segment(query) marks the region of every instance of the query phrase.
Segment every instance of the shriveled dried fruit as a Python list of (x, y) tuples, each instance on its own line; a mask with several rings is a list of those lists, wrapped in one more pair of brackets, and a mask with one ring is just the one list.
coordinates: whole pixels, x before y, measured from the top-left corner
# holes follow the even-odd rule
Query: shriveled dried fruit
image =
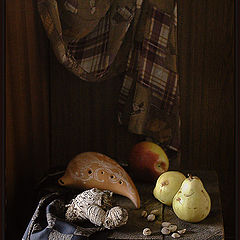
[(161, 233), (165, 235), (166, 235), (170, 234), (170, 230), (166, 227), (164, 227), (161, 229)]
[(147, 216), (147, 220), (151, 222), (155, 220), (156, 216), (154, 214), (150, 214)]
[(183, 230), (179, 230), (177, 231), (180, 235), (185, 233), (186, 231), (186, 229), (181, 229)]
[(143, 229), (143, 235), (148, 236), (152, 234), (150, 233), (152, 233), (150, 228), (147, 228)]
[(148, 213), (147, 215), (147, 211), (143, 210), (141, 214), (142, 217), (147, 217)]
[(181, 236), (177, 233), (173, 233), (171, 236), (173, 237), (171, 238), (179, 238)]
[(168, 227), (172, 224), (170, 222), (162, 222), (162, 227)]
[(171, 231), (169, 232), (175, 232), (177, 230), (177, 226), (175, 225), (171, 225), (169, 227), (168, 225), (168, 229)]

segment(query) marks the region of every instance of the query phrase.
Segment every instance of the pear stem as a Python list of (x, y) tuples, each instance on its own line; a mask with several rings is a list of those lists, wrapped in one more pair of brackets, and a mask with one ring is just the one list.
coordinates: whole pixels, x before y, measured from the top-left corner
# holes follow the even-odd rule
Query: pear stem
[(190, 174), (188, 173), (187, 175), (190, 180), (194, 179), (192, 178), (192, 174)]

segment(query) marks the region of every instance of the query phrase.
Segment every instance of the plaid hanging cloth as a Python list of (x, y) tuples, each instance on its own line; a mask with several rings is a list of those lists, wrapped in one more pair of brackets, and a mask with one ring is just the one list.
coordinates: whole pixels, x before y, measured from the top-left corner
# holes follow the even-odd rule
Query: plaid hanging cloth
[[(177, 15), (177, 6), (173, 1), (153, 1), (145, 1), (138, 27), (136, 30), (135, 38), (129, 56), (126, 70), (119, 98), (119, 113), (118, 118), (120, 123), (127, 125), (130, 132), (147, 136), (167, 150), (170, 149), (178, 153), (179, 149), (179, 130), (180, 126), (179, 109), (179, 91), (176, 59), (177, 59), (176, 43)], [(163, 6), (159, 6), (161, 2)]]
[(38, 0), (38, 8), (44, 26), (56, 56), (63, 65), (82, 80), (93, 82), (105, 80), (121, 74), (124, 75), (119, 96), (119, 110), (118, 117), (119, 123), (128, 126), (129, 132), (144, 135), (160, 145), (167, 151), (169, 150), (179, 157), (180, 120), (179, 115), (179, 92), (177, 68), (177, 48), (176, 44), (177, 34), (177, 7), (176, 0), (124, 0)]
[(102, 81), (124, 70), (130, 44), (122, 44), (132, 33), (132, 31), (128, 31), (130, 27), (132, 22), (136, 22), (141, 8), (141, 0), (116, 0), (114, 1), (106, 0), (38, 0), (38, 10), (47, 34), (57, 59), (70, 71), (83, 80), (93, 82)]

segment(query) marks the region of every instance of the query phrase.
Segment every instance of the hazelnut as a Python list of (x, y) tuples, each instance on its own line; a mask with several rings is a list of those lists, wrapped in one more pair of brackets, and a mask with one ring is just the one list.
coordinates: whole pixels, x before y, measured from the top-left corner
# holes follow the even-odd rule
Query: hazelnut
[(152, 234), (150, 233), (152, 233), (150, 228), (146, 228), (144, 229), (143, 230), (143, 234), (144, 236), (148, 236)]
[(162, 222), (162, 227), (168, 227), (172, 224), (170, 222)]
[(165, 235), (166, 235), (170, 234), (170, 230), (166, 227), (164, 227), (161, 229), (161, 233)]
[(177, 231), (180, 235), (185, 233), (186, 231), (186, 229), (181, 229), (183, 230), (179, 230)]
[(156, 217), (154, 214), (150, 214), (147, 216), (147, 220), (150, 222), (154, 221)]
[(173, 237), (171, 238), (179, 238), (181, 236), (177, 233), (173, 233), (171, 236)]
[(171, 232), (175, 232), (177, 230), (177, 226), (175, 225), (171, 225), (167, 227), (170, 231)]
[(142, 217), (147, 217), (148, 213), (147, 215), (147, 211), (143, 210), (141, 214)]

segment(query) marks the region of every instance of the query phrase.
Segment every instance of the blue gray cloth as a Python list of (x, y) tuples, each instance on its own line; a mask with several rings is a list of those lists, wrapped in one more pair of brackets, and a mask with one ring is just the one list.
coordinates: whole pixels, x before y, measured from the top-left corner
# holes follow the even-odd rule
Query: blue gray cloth
[(37, 207), (30, 221), (22, 239), (23, 240), (81, 240), (94, 239), (96, 240), (107, 239), (107, 230), (101, 231), (100, 227), (95, 226), (89, 222), (82, 222), (78, 225), (67, 222), (64, 216), (66, 210), (64, 197), (60, 193), (56, 192), (57, 193), (51, 193), (41, 198)]

